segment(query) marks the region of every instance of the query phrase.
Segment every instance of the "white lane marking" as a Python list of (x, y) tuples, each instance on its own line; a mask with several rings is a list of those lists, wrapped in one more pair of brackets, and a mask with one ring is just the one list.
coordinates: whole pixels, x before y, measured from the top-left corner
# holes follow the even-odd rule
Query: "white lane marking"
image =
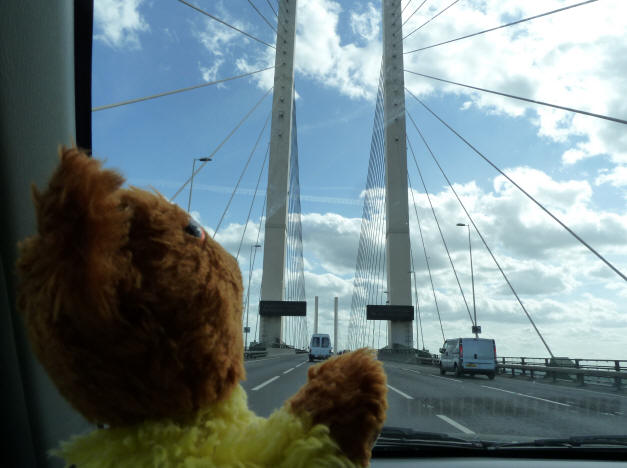
[(290, 372), (296, 368), (294, 367), (292, 368), (291, 368), (283, 372), (283, 374), (286, 374)]
[(467, 434), (475, 434), (475, 432), (462, 425), (448, 417), (444, 415), (438, 414), (436, 416), (454, 427), (463, 432)]
[(257, 362), (261, 362), (263, 361), (281, 359), (281, 358), (290, 357), (285, 355), (283, 356), (277, 356), (268, 358), (256, 359), (249, 359), (244, 361), (245, 364)]
[[(605, 392), (592, 390), (584, 389), (577, 387), (559, 387), (562, 388), (566, 388), (569, 390), (574, 390), (584, 392), (597, 394), (602, 395), (609, 397), (619, 397), (626, 398), (627, 396), (627, 395), (621, 395), (621, 394)], [(539, 384), (542, 385), (551, 385), (547, 383), (548, 384)]]
[(464, 381), (460, 380), (447, 377), (445, 377), (437, 375), (427, 374), (428, 375), (432, 377), (444, 379), (451, 381), (462, 383)]
[[(428, 373), (424, 373), (424, 375), (428, 376), (433, 377), (444, 379), (460, 383), (464, 382), (461, 380), (441, 376)], [(398, 369), (415, 373), (421, 375), (423, 375), (423, 373), (415, 370), (399, 367), (396, 368)]]
[(309, 361), (304, 361), (299, 364), (295, 366), (295, 368), (299, 367)]
[(256, 391), (264, 387), (274, 381), (278, 379), (281, 376), (274, 376), (261, 384), (253, 388), (252, 387), (252, 391)]
[(491, 389), (521, 396), (538, 400), (562, 406), (570, 407), (572, 405), (565, 403), (557, 402), (555, 401), (542, 398), (529, 395), (511, 391), (498, 388), (489, 386), (482, 385), (482, 387)]
[(413, 397), (395, 388), (388, 384), (387, 387), (395, 392), (399, 394), (407, 399), (412, 400), (413, 398)]

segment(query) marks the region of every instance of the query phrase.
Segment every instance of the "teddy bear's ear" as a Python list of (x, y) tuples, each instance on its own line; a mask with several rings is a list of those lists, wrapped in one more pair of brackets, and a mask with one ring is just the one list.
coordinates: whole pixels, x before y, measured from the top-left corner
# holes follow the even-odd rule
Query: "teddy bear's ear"
[(101, 169), (100, 162), (87, 156), (75, 148), (60, 148), (60, 163), (52, 176), (47, 189), (41, 192), (33, 186), (32, 195), (36, 213), (38, 234), (22, 244), (20, 261), (18, 265), (24, 284), (37, 283), (41, 286), (53, 279), (57, 283), (54, 287), (56, 300), (64, 287), (74, 288), (73, 297), (81, 295), (80, 291), (89, 291), (90, 298), (100, 303), (94, 309), (106, 314), (109, 309), (103, 302), (111, 301), (111, 294), (119, 278), (124, 272), (129, 254), (125, 254), (123, 249), (128, 237), (130, 212), (121, 203), (120, 188), (124, 181), (123, 177), (115, 171)]

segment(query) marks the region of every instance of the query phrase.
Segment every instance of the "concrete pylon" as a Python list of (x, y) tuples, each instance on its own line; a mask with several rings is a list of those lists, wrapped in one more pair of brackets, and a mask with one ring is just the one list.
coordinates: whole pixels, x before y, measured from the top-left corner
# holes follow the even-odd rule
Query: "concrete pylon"
[[(410, 253), (409, 229), (406, 136), (405, 101), (401, 5), (401, 0), (383, 0), (383, 64), (384, 98), (385, 167), (386, 215), (386, 258), (388, 299), (390, 305), (411, 306)], [(412, 347), (413, 341), (411, 320), (388, 321), (388, 345), (399, 344)]]
[[(268, 174), (263, 268), (261, 294), (261, 301), (282, 301), (284, 297), (284, 278), (286, 247), (290, 161), (292, 141), (292, 122), (294, 91), (294, 53), (297, 0), (278, 0), (278, 18), (276, 48), (269, 165)], [(267, 345), (282, 340), (282, 316), (260, 316), (260, 341)]]

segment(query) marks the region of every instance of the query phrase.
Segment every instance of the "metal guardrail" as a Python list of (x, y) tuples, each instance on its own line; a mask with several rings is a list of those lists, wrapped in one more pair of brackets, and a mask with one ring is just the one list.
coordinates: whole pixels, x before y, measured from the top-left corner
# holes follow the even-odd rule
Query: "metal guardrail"
[(499, 357), (497, 361), (497, 367), (502, 375), (510, 371), (512, 376), (528, 376), (532, 379), (538, 377), (549, 378), (555, 381), (559, 378), (576, 382), (580, 386), (591, 384), (616, 387), (618, 389), (623, 389), (623, 380), (627, 380), (627, 360), (601, 360), (585, 359), (551, 358), (509, 357)]
[[(247, 360), (255, 359), (268, 356), (268, 350), (244, 350), (244, 359)], [(304, 349), (305, 350), (291, 347), (283, 347), (280, 349), (293, 349), (295, 352), (295, 354), (301, 354), (308, 353), (308, 350)]]
[(379, 350), (378, 351), (378, 359), (384, 361), (388, 361), (412, 364), (428, 365), (439, 366), (439, 356), (434, 354), (430, 354), (423, 352), (416, 351), (415, 349), (388, 349), (384, 348)]
[(267, 350), (259, 351), (252, 351), (246, 350), (244, 353), (244, 359), (254, 359), (264, 357), (266, 357), (268, 354)]
[[(615, 387), (619, 390), (624, 389), (624, 381), (627, 382), (627, 360), (607, 360), (556, 358), (509, 357), (498, 357), (496, 365), (497, 371), (502, 374), (511, 373), (511, 377), (520, 376), (527, 376), (533, 379), (538, 377), (551, 379), (555, 381), (559, 379), (566, 379), (581, 385), (590, 384)], [(439, 354), (426, 355), (418, 352), (414, 349), (383, 349), (378, 350), (378, 358), (383, 361), (387, 361), (414, 364), (439, 366), (440, 362)]]

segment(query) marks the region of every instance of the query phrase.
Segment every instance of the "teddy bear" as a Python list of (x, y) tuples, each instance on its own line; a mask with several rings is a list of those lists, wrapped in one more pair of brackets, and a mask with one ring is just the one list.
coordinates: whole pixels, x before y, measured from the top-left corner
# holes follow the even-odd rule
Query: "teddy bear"
[(261, 418), (248, 409), (246, 394), (239, 382), (245, 378), (241, 322), (243, 286), (237, 261), (183, 210), (158, 193), (132, 187), (123, 189), (124, 179), (117, 171), (102, 169), (102, 163), (74, 147), (59, 149), (59, 164), (44, 192), (32, 187), (38, 232), (19, 244), (17, 305), (23, 316), (32, 348), (63, 397), (88, 420), (99, 428), (61, 443), (52, 453), (76, 468), (107, 467), (290, 467), (321, 466), (348, 467), (369, 465), (371, 447), (385, 422), (387, 385), (384, 370), (372, 350), (360, 349), (309, 368), (306, 384), (268, 418)]

